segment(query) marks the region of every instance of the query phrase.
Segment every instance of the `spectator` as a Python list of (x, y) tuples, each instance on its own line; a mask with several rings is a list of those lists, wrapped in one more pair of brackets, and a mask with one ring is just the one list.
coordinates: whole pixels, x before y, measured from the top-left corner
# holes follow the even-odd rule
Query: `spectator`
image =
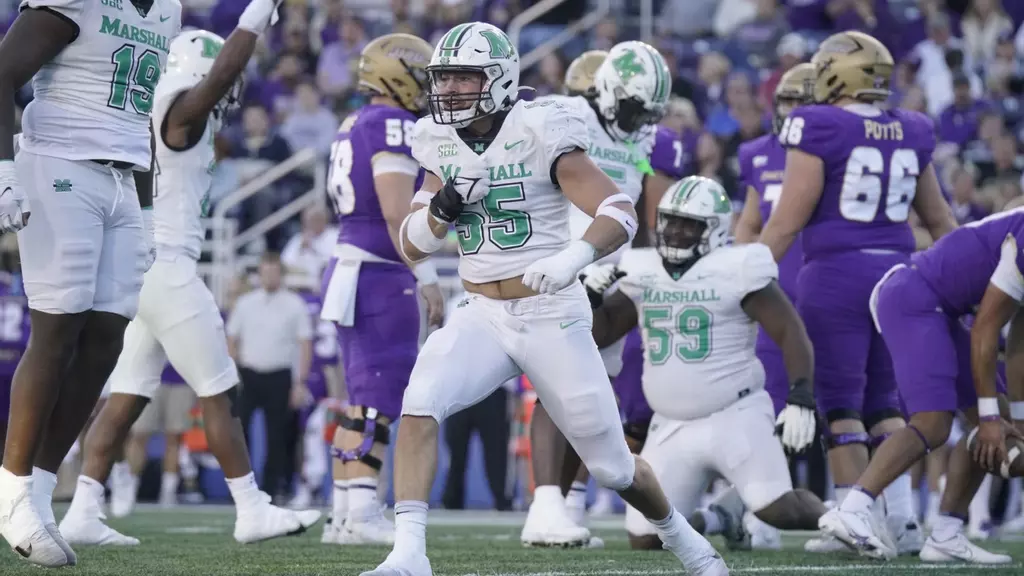
[(341, 22), (344, 16), (344, 5), (342, 0), (322, 0), (321, 9), (315, 12), (310, 23), (311, 38), (310, 42), (311, 48), (318, 53), (322, 52), (323, 47), (338, 41), (340, 33), (339, 31)]
[(142, 475), (147, 461), (147, 448), (150, 438), (155, 434), (163, 434), (165, 443), (159, 497), (160, 507), (169, 508), (177, 505), (177, 493), (180, 479), (179, 456), (184, 434), (191, 426), (190, 410), (196, 402), (195, 393), (168, 364), (164, 371), (161, 385), (154, 396), (148, 403), (131, 429), (131, 433), (125, 448), (126, 458), (136, 479)]
[(655, 27), (659, 34), (670, 35), (686, 39), (693, 39), (713, 35), (714, 23), (714, 18), (719, 0), (687, 0), (683, 2), (673, 1), (666, 2), (656, 20)]
[(511, 501), (506, 490), (507, 471), (509, 462), (508, 451), (511, 428), (508, 391), (503, 385), (478, 404), (451, 415), (445, 422), (444, 438), (450, 452), (450, 464), (442, 498), (445, 508), (450, 510), (463, 509), (465, 505), (465, 485), (470, 443), (474, 430), (479, 436), (482, 444), (486, 475), (494, 503), (494, 508), (500, 511), (511, 510)]
[(739, 182), (734, 173), (726, 167), (722, 143), (712, 134), (705, 132), (698, 138), (697, 151), (698, 175), (714, 179), (720, 183), (730, 195), (734, 202), (742, 202), (744, 195), (739, 189)]
[(1004, 133), (995, 139), (992, 144), (992, 163), (985, 162), (978, 164), (978, 177), (983, 187), (995, 180), (1011, 180), (1015, 182), (1019, 181), (1024, 170), (1024, 160), (1018, 154), (1018, 145), (1015, 137)]
[(346, 91), (354, 90), (355, 69), (358, 64), (359, 56), (367, 41), (365, 29), (362, 23), (353, 17), (344, 17), (339, 27), (339, 40), (326, 46), (321, 54), (317, 71), (317, 84), (321, 92), (325, 95), (332, 98), (341, 98)]
[(252, 416), (257, 408), (263, 411), (266, 429), (267, 454), (260, 485), (263, 491), (276, 497), (284, 495), (291, 479), (284, 477), (288, 458), (294, 458), (294, 447), (287, 442), (288, 430), (294, 411), (308, 404), (309, 392), (306, 385), (311, 363), (312, 324), (305, 303), (300, 296), (282, 286), (283, 272), (279, 255), (268, 252), (262, 256), (259, 267), (260, 287), (239, 297), (229, 317), (227, 328), (230, 351), (238, 366), (242, 382), (240, 408), (247, 444), (251, 446), (248, 437)]
[(718, 137), (726, 139), (732, 136), (740, 128), (736, 115), (738, 109), (755, 106), (754, 91), (750, 77), (744, 72), (736, 72), (729, 76), (726, 88), (725, 103), (721, 102), (712, 109), (708, 115), (706, 129)]
[(937, 116), (952, 100), (952, 85), (954, 69), (959, 68), (971, 79), (972, 97), (980, 97), (982, 93), (981, 81), (967, 72), (973, 69), (973, 65), (963, 52), (964, 46), (962, 40), (953, 36), (950, 27), (949, 17), (942, 12), (933, 16), (928, 23), (928, 38), (917, 45), (914, 50), (913, 55), (919, 65), (917, 73), (917, 84), (924, 89), (930, 115)]
[(722, 53), (712, 51), (704, 54), (700, 58), (697, 71), (698, 79), (705, 91), (704, 108), (701, 112), (705, 114), (725, 98), (725, 81), (729, 74), (731, 67), (729, 60)]
[(280, 129), (281, 136), (285, 139), (292, 150), (298, 150), (306, 148), (315, 149), (325, 159), (329, 156), (330, 148), (338, 128), (339, 121), (330, 110), (321, 104), (321, 96), (312, 82), (304, 82), (296, 88), (295, 108), (287, 116)]
[(301, 76), (311, 75), (317, 68), (317, 57), (310, 45), (310, 30), (305, 20), (291, 20), (284, 26), (282, 47), (278, 57), (293, 56), (300, 62)]
[(940, 114), (938, 122), (939, 126), (938, 136), (941, 141), (955, 144), (959, 147), (963, 147), (976, 137), (979, 115), (991, 107), (987, 102), (972, 98), (970, 82), (964, 74), (959, 74), (954, 77), (953, 86), (954, 91), (953, 102)]
[(1002, 35), (1013, 33), (1013, 23), (1003, 10), (1000, 0), (971, 0), (961, 24), (966, 58), (980, 65), (986, 62), (994, 56), (996, 45)]
[(965, 150), (961, 152), (962, 161), (978, 166), (991, 163), (993, 144), (997, 138), (1006, 133), (1006, 129), (1003, 119), (996, 110), (990, 110), (981, 114), (978, 125), (977, 138), (969, 143)]
[(543, 96), (553, 94), (561, 94), (565, 73), (565, 65), (558, 52), (551, 52), (539, 61), (538, 72), (538, 81), (535, 87), (537, 90), (537, 96)]
[(608, 51), (618, 42), (619, 34), (619, 30), (617, 22), (612, 18), (605, 18), (596, 26), (594, 30), (590, 48), (594, 50), (601, 50)]
[(276, 62), (275, 66), (264, 82), (259, 87), (259, 100), (266, 109), (272, 112), (275, 120), (280, 122), (287, 114), (293, 104), (295, 88), (305, 77), (303, 60), (294, 55), (283, 55)]
[(745, 25), (757, 19), (764, 4), (775, 4), (775, 0), (720, 0), (713, 21), (713, 30), (718, 37), (728, 37)]
[(970, 166), (955, 167), (951, 175), (952, 186), (952, 200), (951, 205), (954, 216), (961, 225), (980, 220), (991, 213), (991, 205), (985, 205), (979, 199), (975, 184), (975, 177)]
[(928, 109), (926, 97), (923, 89), (918, 86), (911, 86), (904, 94), (902, 99), (899, 104), (899, 107), (909, 110), (917, 111), (924, 114), (928, 114)]
[(807, 45), (803, 37), (795, 33), (788, 33), (780, 39), (776, 48), (777, 65), (770, 75), (761, 85), (759, 91), (759, 101), (762, 107), (769, 108), (773, 106), (775, 90), (782, 75), (798, 64), (804, 61), (807, 56)]
[(998, 38), (993, 55), (986, 63), (985, 68), (985, 73), (988, 78), (996, 77), (1003, 78), (1019, 78), (1024, 76), (1024, 67), (1014, 45), (1012, 34), (1004, 33)]
[(735, 173), (739, 174), (739, 168), (737, 156), (738, 149), (740, 145), (768, 133), (768, 127), (765, 122), (765, 117), (762, 110), (754, 102), (740, 104), (733, 111), (738, 124), (738, 130), (725, 142), (724, 153), (731, 170)]
[(291, 238), (286, 245), (281, 256), (283, 264), (290, 269), (299, 269), (308, 277), (319, 278), (331, 257), (338, 234), (338, 228), (328, 225), (329, 217), (327, 212), (322, 206), (312, 206), (303, 211), (300, 232)]
[[(775, 61), (771, 57), (772, 52), (778, 45), (788, 30), (788, 26), (784, 16), (778, 5), (777, 0), (757, 0), (753, 2), (742, 0), (757, 7), (754, 16), (743, 23), (735, 30), (733, 37), (736, 47), (748, 55), (748, 62), (752, 67), (760, 69), (774, 65)], [(728, 2), (723, 2), (721, 10), (725, 7)]]

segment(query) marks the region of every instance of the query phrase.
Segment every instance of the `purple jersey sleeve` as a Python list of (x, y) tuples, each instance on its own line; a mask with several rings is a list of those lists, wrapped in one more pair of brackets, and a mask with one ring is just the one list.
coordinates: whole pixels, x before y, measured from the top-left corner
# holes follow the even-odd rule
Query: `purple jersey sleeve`
[(655, 137), (655, 141), (651, 155), (651, 164), (654, 170), (660, 172), (674, 180), (683, 179), (685, 162), (684, 148), (681, 136), (669, 128), (658, 125)]
[(742, 192), (745, 198), (748, 187), (756, 187), (754, 180), (754, 176), (753, 159), (756, 153), (757, 146), (760, 141), (758, 138), (741, 144), (738, 149), (737, 153), (740, 181), (743, 188)]
[(830, 106), (811, 105), (799, 107), (792, 111), (784, 123), (777, 138), (784, 148), (794, 148), (804, 152), (824, 159), (841, 155), (840, 146), (842, 139), (838, 137), (842, 133), (840, 124), (837, 117), (834, 113), (836, 109)]

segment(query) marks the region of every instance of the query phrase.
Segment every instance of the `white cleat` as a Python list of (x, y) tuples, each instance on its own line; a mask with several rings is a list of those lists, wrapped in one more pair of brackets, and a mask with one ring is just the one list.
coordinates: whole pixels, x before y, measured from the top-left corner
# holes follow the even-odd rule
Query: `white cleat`
[(826, 533), (817, 538), (813, 538), (805, 542), (804, 549), (807, 552), (828, 554), (850, 550), (847, 546), (831, 535)]
[(1019, 534), (1024, 533), (1024, 515), (1016, 517), (1009, 521), (1003, 524), (1000, 530), (1002, 534)]
[(59, 529), (66, 542), (80, 545), (121, 546), (132, 546), (139, 545), (140, 541), (136, 538), (124, 535), (106, 525), (103, 521), (105, 517), (102, 513), (89, 517), (82, 514), (76, 514), (70, 511), (62, 520)]
[(746, 508), (737, 491), (733, 489), (729, 489), (718, 496), (709, 504), (708, 509), (719, 517), (723, 527), (721, 534), (725, 540), (729, 550), (751, 550), (751, 538), (745, 529), (743, 520)]
[(423, 554), (399, 555), (393, 550), (388, 556), (383, 563), (373, 570), (361, 573), (360, 576), (432, 576), (432, 569), (428, 558)]
[(64, 550), (44, 526), (38, 512), (32, 505), (29, 490), (10, 498), (0, 493), (0, 533), (15, 552), (28, 562), (45, 567), (60, 567), (70, 565), (70, 560)]
[(729, 576), (729, 571), (727, 566), (721, 557), (717, 552), (712, 555), (706, 557), (699, 561), (688, 563), (684, 565), (688, 572), (694, 576)]
[(138, 485), (139, 479), (130, 473), (127, 469), (114, 467), (112, 470), (110, 486), (111, 491), (110, 500), (110, 513), (115, 518), (120, 518), (128, 516), (133, 511), (137, 496)]
[(313, 493), (309, 486), (307, 486), (305, 482), (299, 482), (296, 492), (292, 499), (288, 502), (287, 507), (291, 509), (305, 509), (310, 507), (313, 503)]
[(251, 543), (279, 537), (301, 534), (320, 520), (321, 512), (316, 510), (294, 511), (271, 505), (269, 495), (262, 494), (265, 500), (264, 504), (250, 510), (238, 511), (234, 532), (234, 539), (241, 543)]
[(359, 518), (348, 517), (342, 527), (343, 537), (348, 543), (357, 544), (380, 544), (393, 545), (395, 540), (395, 525), (383, 515), (383, 507), (370, 514), (370, 515)]
[(591, 535), (587, 528), (576, 525), (568, 516), (564, 508), (549, 508), (531, 504), (526, 521), (521, 534), (521, 541), (524, 546), (531, 547), (581, 547), (590, 543)]
[(68, 560), (68, 566), (73, 566), (77, 565), (77, 555), (60, 532), (57, 525), (54, 523), (47, 523), (44, 527), (49, 534), (65, 554)]
[(748, 511), (744, 516), (744, 526), (746, 530), (750, 535), (751, 541), (751, 549), (756, 550), (781, 550), (782, 546), (781, 535), (781, 531), (759, 519), (752, 512)]
[(898, 555), (916, 555), (920, 553), (924, 544), (924, 534), (916, 518), (887, 517), (886, 522), (891, 536), (894, 541)]
[(927, 539), (919, 555), (920, 559), (925, 562), (935, 563), (958, 562), (966, 562), (976, 564), (1008, 564), (1012, 562), (1012, 558), (1008, 555), (989, 552), (969, 541), (962, 532), (948, 540), (940, 542), (931, 537)]
[(887, 529), (878, 522), (872, 513), (858, 513), (844, 512), (834, 508), (819, 518), (819, 528), (824, 532), (831, 535), (862, 555), (868, 557), (881, 560), (891, 560), (897, 557), (897, 550), (888, 537)]

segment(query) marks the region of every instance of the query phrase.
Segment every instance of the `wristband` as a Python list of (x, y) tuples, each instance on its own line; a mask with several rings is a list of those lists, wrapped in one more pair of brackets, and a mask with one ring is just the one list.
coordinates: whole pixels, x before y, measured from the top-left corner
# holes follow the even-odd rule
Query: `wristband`
[(405, 235), (411, 244), (423, 254), (430, 254), (442, 248), (445, 242), (445, 238), (437, 238), (432, 231), (428, 220), (429, 216), (427, 207), (421, 209), (409, 214), (403, 222), (403, 228), (405, 228)]
[(437, 284), (439, 280), (435, 263), (430, 260), (425, 260), (413, 266), (412, 271), (417, 280), (420, 285), (424, 285)]
[(1024, 420), (1024, 401), (1010, 402), (1010, 415), (1013, 420)]
[(979, 398), (977, 403), (979, 416), (982, 419), (991, 416), (999, 417), (999, 412), (998, 399), (993, 397), (982, 397), (984, 398)]

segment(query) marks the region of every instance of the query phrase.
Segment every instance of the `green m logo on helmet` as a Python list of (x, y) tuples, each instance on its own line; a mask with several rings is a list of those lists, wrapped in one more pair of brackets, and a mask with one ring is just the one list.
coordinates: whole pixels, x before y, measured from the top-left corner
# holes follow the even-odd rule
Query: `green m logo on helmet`
[(219, 54), (223, 46), (223, 43), (207, 37), (201, 38), (202, 44), (202, 57), (204, 58), (215, 59)]
[(510, 58), (516, 54), (515, 49), (512, 45), (510, 40), (505, 34), (491, 30), (483, 30), (478, 33), (488, 41), (490, 48), (490, 57), (495, 59), (502, 58)]

